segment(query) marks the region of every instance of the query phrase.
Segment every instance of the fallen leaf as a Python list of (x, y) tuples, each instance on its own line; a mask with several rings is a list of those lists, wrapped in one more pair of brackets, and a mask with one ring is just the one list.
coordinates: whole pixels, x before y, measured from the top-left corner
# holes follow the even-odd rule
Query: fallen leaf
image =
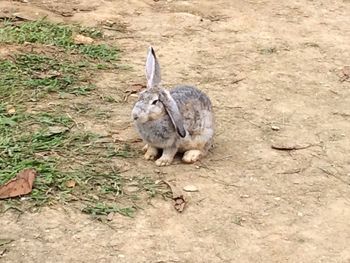
[(36, 175), (37, 177), (37, 172), (33, 169), (25, 169), (18, 173), (16, 177), (0, 187), (0, 199), (2, 199), (19, 196), (27, 194), (31, 192)]
[(142, 84), (131, 84), (131, 86), (125, 90), (125, 94), (126, 93), (132, 94), (137, 93), (146, 88), (146, 85)]
[(161, 181), (166, 184), (170, 189), (172, 193), (172, 198), (174, 202), (174, 207), (179, 213), (183, 212), (184, 209), (186, 205), (186, 201), (180, 189), (179, 189), (175, 186), (169, 182), (164, 180)]
[(124, 102), (128, 102), (127, 101), (130, 96), (137, 96), (136, 93), (138, 93), (142, 90), (146, 88), (146, 85), (142, 84), (131, 84), (131, 86), (124, 91), (127, 94), (124, 97)]
[(275, 143), (272, 145), (270, 146), (274, 149), (279, 150), (291, 151), (289, 150), (299, 150), (308, 148), (314, 145), (310, 144), (297, 144), (291, 143), (285, 142), (287, 143)]
[(82, 35), (79, 34), (74, 37), (74, 42), (77, 44), (91, 44), (95, 41), (90, 37), (89, 37)]
[(186, 203), (183, 197), (183, 196), (179, 197), (174, 199), (175, 203), (174, 206), (176, 210), (180, 213), (183, 212), (183, 211), (185, 207)]
[(65, 184), (67, 188), (74, 188), (76, 185), (76, 181), (72, 180), (68, 180), (68, 182), (67, 180)]
[(197, 187), (193, 185), (186, 185), (188, 186), (184, 186), (183, 189), (184, 191), (189, 192), (198, 192), (199, 191)]

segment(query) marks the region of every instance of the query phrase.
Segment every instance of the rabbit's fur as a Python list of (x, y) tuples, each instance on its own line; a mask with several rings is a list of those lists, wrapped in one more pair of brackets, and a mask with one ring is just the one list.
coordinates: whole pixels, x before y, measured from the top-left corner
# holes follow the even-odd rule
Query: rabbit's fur
[(145, 149), (145, 159), (152, 160), (156, 158), (159, 150), (163, 150), (160, 158), (156, 160), (156, 165), (161, 166), (170, 165), (176, 153), (179, 152), (184, 152), (183, 161), (187, 163), (193, 163), (206, 154), (212, 145), (214, 130), (214, 119), (212, 111), (212, 107), (210, 99), (200, 90), (191, 86), (178, 86), (172, 89), (170, 92), (160, 87), (161, 80), (159, 63), (152, 47), (148, 50), (146, 65), (147, 89), (139, 94), (139, 98), (132, 111), (132, 116), (137, 130), (146, 144)]

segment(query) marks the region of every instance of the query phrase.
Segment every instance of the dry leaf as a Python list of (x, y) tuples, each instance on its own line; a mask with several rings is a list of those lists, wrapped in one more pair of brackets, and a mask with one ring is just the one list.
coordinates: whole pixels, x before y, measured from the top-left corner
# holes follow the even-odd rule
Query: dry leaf
[(172, 198), (174, 201), (174, 207), (179, 213), (183, 212), (184, 209), (186, 205), (186, 201), (180, 189), (179, 189), (175, 186), (170, 183), (170, 182), (163, 180), (162, 182), (166, 184), (170, 189), (172, 193)]
[(132, 84), (130, 87), (125, 90), (125, 94), (126, 93), (132, 94), (137, 93), (146, 88), (146, 85), (142, 84)]
[(142, 84), (132, 84), (130, 87), (125, 90), (126, 95), (125, 95), (123, 100), (125, 101), (123, 102), (127, 102), (127, 101), (129, 97), (130, 96), (137, 96), (136, 93), (138, 93), (142, 90), (146, 88), (146, 86)]
[(79, 34), (74, 37), (74, 42), (77, 44), (91, 44), (95, 41), (90, 37), (85, 36), (83, 35), (79, 35)]
[(76, 185), (76, 181), (72, 180), (68, 180), (68, 182), (67, 180), (65, 184), (67, 188), (74, 188)]
[(33, 169), (25, 169), (20, 172), (16, 177), (0, 187), (0, 199), (2, 199), (19, 196), (27, 194), (31, 192), (36, 175), (37, 177), (37, 172)]

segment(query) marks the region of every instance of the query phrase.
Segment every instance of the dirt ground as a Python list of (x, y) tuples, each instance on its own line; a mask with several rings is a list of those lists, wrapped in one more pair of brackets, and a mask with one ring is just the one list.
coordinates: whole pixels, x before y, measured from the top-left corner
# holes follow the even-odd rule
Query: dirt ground
[[(343, 67), (350, 64), (350, 0), (288, 1), (199, 0), (195, 1), (161, 0), (99, 1), (77, 0), (72, 1), (30, 0), (26, 1), (1, 1), (0, 8), (32, 18), (48, 15), (52, 21), (77, 22), (89, 26), (96, 26), (107, 20), (125, 25), (126, 32), (106, 30), (111, 39), (123, 49), (122, 62), (133, 66), (133, 70), (119, 74), (107, 73), (95, 79), (99, 89), (106, 94), (118, 94), (132, 83), (144, 83), (144, 63), (147, 47), (152, 43), (159, 56), (165, 86), (184, 83), (197, 85), (209, 95), (213, 102), (217, 125), (215, 147), (200, 164), (186, 165), (177, 160), (171, 167), (157, 168), (153, 163), (140, 159), (128, 160), (131, 169), (124, 174), (129, 175), (146, 174), (171, 180), (179, 187), (191, 184), (198, 187), (199, 192), (186, 194), (189, 201), (188, 208), (181, 214), (177, 213), (170, 202), (156, 198), (132, 219), (116, 214), (109, 227), (70, 207), (57, 206), (43, 209), (40, 213), (26, 213), (18, 217), (16, 213), (8, 212), (1, 215), (1, 238), (15, 238), (0, 262), (236, 262), (350, 262), (350, 81), (340, 81)], [(111, 109), (114, 118), (102, 124), (85, 122), (85, 130), (105, 131), (126, 136), (136, 136), (131, 126), (126, 130), (118, 130), (128, 125), (134, 97), (128, 103)], [(271, 147), (295, 147), (288, 151)]]

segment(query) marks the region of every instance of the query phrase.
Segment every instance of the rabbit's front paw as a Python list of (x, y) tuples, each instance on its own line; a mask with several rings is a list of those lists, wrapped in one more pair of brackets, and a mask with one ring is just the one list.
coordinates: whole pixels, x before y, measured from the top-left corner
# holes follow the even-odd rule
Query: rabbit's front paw
[(158, 153), (158, 149), (150, 146), (148, 144), (147, 149), (147, 150), (145, 154), (144, 153), (144, 158), (147, 160), (153, 160), (157, 157)]
[(172, 158), (164, 157), (162, 155), (162, 157), (156, 160), (155, 163), (158, 166), (167, 166), (171, 164), (173, 159)]
[(199, 160), (202, 154), (203, 153), (199, 150), (190, 150), (186, 152), (185, 152), (183, 157), (182, 160), (186, 163), (193, 163)]

